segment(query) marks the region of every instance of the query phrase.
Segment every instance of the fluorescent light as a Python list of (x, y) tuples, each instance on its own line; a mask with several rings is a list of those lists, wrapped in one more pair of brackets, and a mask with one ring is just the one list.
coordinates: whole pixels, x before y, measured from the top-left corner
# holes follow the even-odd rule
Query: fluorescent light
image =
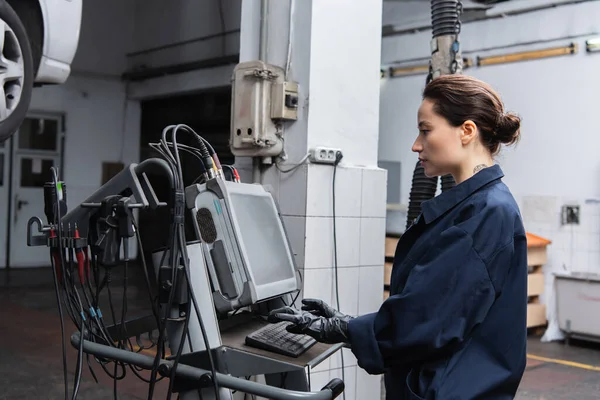
[(594, 38), (586, 41), (586, 51), (589, 52), (595, 52), (600, 51), (600, 38)]
[(478, 58), (477, 65), (479, 66), (500, 64), (514, 62), (538, 59), (573, 54), (577, 53), (578, 48), (576, 43), (571, 43), (570, 45), (539, 50), (521, 52), (502, 55)]

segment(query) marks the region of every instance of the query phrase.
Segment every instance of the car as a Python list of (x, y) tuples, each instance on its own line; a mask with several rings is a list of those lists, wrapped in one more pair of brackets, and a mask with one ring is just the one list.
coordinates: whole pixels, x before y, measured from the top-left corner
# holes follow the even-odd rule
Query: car
[(71, 71), (71, 65), (77, 49), (80, 33), (82, 9), (82, 0), (0, 0), (0, 142), (6, 141), (19, 127), (25, 118), (29, 108), (33, 87), (48, 84), (60, 84), (66, 81)]

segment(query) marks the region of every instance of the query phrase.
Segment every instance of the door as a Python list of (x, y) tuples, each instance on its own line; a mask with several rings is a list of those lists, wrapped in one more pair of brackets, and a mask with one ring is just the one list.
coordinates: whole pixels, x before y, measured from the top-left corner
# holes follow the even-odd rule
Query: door
[(10, 162), (10, 139), (5, 142), (0, 142), (0, 269), (6, 266), (6, 254), (8, 233), (9, 207), (9, 182), (8, 182)]
[[(63, 131), (60, 116), (44, 115), (30, 115), (25, 120), (18, 131), (13, 137), (11, 202), (9, 248), (10, 267), (38, 267), (50, 265), (49, 249), (45, 247), (27, 247), (27, 222), (33, 216), (37, 216), (47, 223), (44, 213), (44, 199), (43, 188), (45, 183), (53, 181), (51, 167), (60, 168), (62, 164), (62, 147)], [(60, 177), (63, 171), (58, 170)]]

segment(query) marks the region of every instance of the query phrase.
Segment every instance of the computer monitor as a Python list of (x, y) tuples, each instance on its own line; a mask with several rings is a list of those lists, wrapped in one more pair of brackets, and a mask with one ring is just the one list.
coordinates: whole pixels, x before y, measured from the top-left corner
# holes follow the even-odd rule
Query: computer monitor
[(202, 184), (197, 184), (187, 187), (185, 192), (187, 208), (191, 211), (197, 236), (201, 241), (212, 286), (214, 303), (217, 311), (222, 313), (270, 299), (298, 290), (300, 285), (292, 251), (279, 211), (272, 195), (262, 185), (231, 182), (216, 178)]

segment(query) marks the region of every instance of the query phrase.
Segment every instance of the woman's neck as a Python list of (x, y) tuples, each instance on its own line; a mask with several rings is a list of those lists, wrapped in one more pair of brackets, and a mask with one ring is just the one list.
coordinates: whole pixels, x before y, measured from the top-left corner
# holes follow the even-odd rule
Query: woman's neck
[(463, 165), (459, 170), (452, 174), (457, 184), (461, 183), (468, 179), (480, 171), (484, 169), (493, 165), (494, 163), (492, 157), (481, 157), (476, 159), (471, 160)]

